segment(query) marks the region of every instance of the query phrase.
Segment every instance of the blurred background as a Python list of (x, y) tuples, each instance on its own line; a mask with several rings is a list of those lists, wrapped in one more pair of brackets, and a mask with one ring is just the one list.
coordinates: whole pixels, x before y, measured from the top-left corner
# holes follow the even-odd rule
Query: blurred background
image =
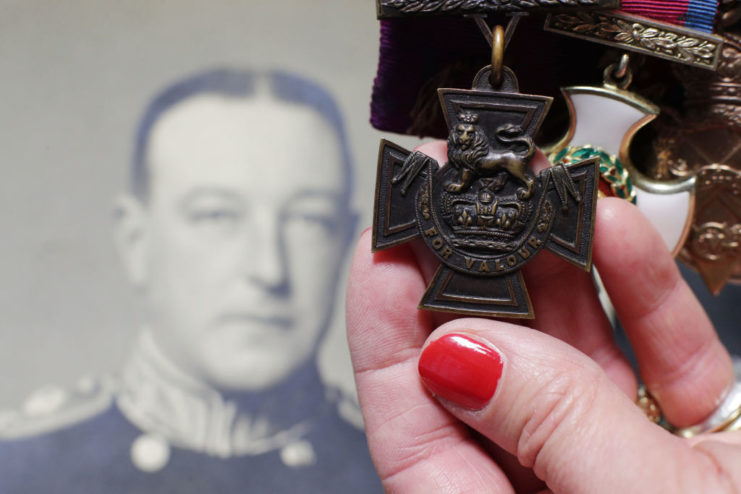
[[(3, 0), (0, 4), (0, 142), (3, 175), (0, 192), (0, 408), (17, 407), (29, 393), (47, 384), (68, 386), (81, 377), (118, 370), (141, 323), (135, 298), (122, 270), (112, 241), (113, 199), (126, 187), (135, 129), (146, 104), (164, 87), (190, 74), (217, 67), (288, 70), (318, 82), (332, 93), (343, 112), (357, 171), (354, 204), (361, 217), (359, 225), (370, 225), (379, 133), (368, 125), (370, 91), (377, 63), (378, 33), (374, 2), (367, 0), (323, 0), (319, 2), (277, 2), (269, 0), (222, 0), (207, 4), (194, 0), (126, 0), (115, 2), (77, 0), (70, 2)], [(351, 369), (346, 347), (342, 312), (345, 306), (340, 299), (332, 327), (321, 350), (322, 377), (344, 389), (352, 389)]]

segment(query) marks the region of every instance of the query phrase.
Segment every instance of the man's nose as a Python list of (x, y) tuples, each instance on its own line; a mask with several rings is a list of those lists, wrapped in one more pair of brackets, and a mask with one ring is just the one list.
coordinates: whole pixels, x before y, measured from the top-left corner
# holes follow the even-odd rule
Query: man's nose
[(287, 273), (286, 248), (282, 232), (282, 227), (280, 219), (266, 215), (257, 215), (255, 223), (255, 231), (249, 236), (251, 245), (247, 248), (247, 255), (253, 258), (247, 260), (248, 271), (246, 276), (250, 282), (276, 294), (287, 294), (289, 287)]

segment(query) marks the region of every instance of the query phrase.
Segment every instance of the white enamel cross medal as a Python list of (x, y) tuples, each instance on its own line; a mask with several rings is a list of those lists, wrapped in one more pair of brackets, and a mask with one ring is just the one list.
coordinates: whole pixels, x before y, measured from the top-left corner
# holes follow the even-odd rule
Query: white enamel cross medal
[(598, 180), (598, 158), (593, 157), (565, 167), (561, 165), (545, 169), (536, 176), (527, 166), (536, 151), (532, 138), (539, 128), (552, 101), (550, 97), (520, 94), (514, 74), (505, 67), (501, 73), (501, 83), (494, 89), (490, 82), (491, 68), (485, 68), (476, 76), (472, 90), (438, 89), (448, 128), (448, 162), (442, 166), (421, 152), (410, 152), (388, 141), (381, 141), (379, 157), (373, 227), (373, 249), (379, 251), (420, 237), (442, 263), (419, 304), (421, 308), (481, 316), (530, 318), (534, 316), (520, 268), (544, 248), (586, 270), (591, 269), (591, 253)]
[[(628, 152), (631, 140), (637, 131), (656, 117), (659, 112), (659, 108), (635, 94), (624, 89), (630, 81), (629, 72), (621, 88), (610, 75), (616, 65), (605, 70), (605, 85), (601, 87), (584, 86), (563, 88), (562, 91), (567, 102), (571, 118), (570, 130), (549, 155), (552, 162), (566, 164), (593, 156), (600, 157), (600, 191), (608, 196), (616, 196), (634, 202), (659, 231), (669, 250), (676, 255), (684, 244), (691, 220), (694, 202), (690, 184), (675, 183), (671, 184), (649, 179), (632, 166)], [(627, 64), (627, 55), (621, 62)]]

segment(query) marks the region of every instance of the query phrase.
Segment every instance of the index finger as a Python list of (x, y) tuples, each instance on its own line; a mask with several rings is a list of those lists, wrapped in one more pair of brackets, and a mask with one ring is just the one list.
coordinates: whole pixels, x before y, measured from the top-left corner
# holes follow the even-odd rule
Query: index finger
[(348, 336), (358, 392), (371, 454), (385, 489), (394, 492), (512, 492), (512, 488), (504, 474), (478, 444), (472, 440), (466, 427), (442, 408), (426, 391), (418, 377), (417, 362), (420, 350), (433, 328), (430, 313), (417, 309), (417, 304), (427, 287), (412, 250), (406, 245), (371, 254), (371, 235), (367, 229), (359, 241), (353, 260), (346, 299)]

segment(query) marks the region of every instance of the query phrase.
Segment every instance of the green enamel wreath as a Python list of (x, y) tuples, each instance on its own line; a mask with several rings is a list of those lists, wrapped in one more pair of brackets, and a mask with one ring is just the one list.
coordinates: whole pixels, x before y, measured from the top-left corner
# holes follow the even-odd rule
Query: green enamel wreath
[(616, 156), (610, 155), (603, 149), (586, 145), (577, 147), (571, 146), (565, 148), (551, 157), (551, 161), (556, 164), (561, 163), (567, 165), (597, 156), (600, 158), (599, 168), (602, 179), (606, 181), (610, 186), (611, 191), (618, 197), (628, 200), (634, 203), (636, 202), (636, 195), (632, 185), (628, 171), (623, 166), (620, 161)]

